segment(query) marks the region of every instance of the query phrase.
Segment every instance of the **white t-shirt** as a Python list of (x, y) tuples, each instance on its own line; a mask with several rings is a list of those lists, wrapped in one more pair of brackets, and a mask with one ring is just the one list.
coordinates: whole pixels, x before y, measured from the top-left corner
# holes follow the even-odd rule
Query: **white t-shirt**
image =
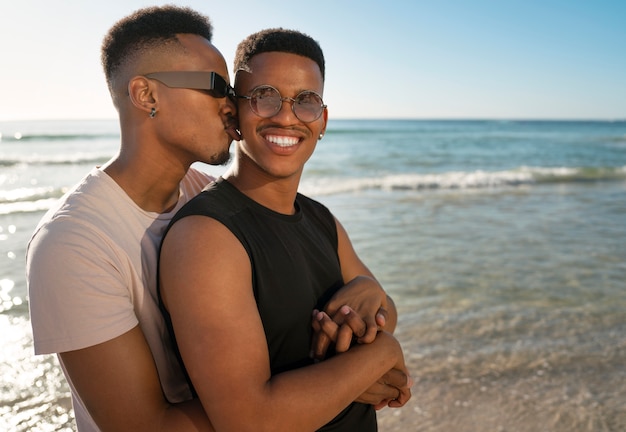
[[(113, 179), (100, 169), (94, 168), (78, 185), (60, 200), (59, 204), (47, 212), (37, 227), (29, 243), (27, 253), (27, 273), (30, 313), (36, 354), (57, 353), (86, 348), (115, 338), (140, 325), (152, 352), (165, 395), (172, 403), (191, 399), (191, 394), (179, 367), (158, 306), (156, 283), (158, 252), (162, 235), (170, 220), (183, 204), (198, 193), (213, 179), (209, 176), (191, 168), (181, 183), (178, 203), (171, 212), (162, 214), (145, 211), (138, 207)], [(89, 415), (69, 378), (78, 431), (99, 431)]]

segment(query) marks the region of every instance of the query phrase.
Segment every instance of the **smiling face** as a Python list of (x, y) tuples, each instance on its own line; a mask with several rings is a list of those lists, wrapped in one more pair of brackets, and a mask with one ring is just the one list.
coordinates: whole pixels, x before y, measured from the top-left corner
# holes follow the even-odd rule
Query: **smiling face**
[[(243, 140), (238, 143), (237, 161), (239, 169), (237, 175), (248, 176), (259, 176), (268, 179), (290, 179), (298, 183), (304, 166), (314, 151), (319, 135), (325, 131), (327, 119), (326, 108), (317, 120), (307, 123), (303, 122), (296, 117), (292, 109), (293, 101), (284, 100), (279, 111), (271, 117), (263, 118), (253, 112), (249, 100), (241, 98), (238, 103), (239, 122)], [(249, 96), (254, 88), (261, 86), (270, 86), (277, 90), (283, 98), (294, 98), (303, 91), (313, 91), (323, 96), (323, 78), (318, 65), (311, 59), (295, 54), (280, 52), (265, 52), (255, 56), (249, 61), (250, 72), (238, 71), (236, 79), (236, 90), (238, 95)]]

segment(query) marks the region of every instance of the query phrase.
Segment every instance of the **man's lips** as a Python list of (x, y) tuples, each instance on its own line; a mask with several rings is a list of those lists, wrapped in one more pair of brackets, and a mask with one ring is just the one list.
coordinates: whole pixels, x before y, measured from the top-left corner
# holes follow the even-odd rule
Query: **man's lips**
[(276, 135), (270, 134), (265, 136), (264, 135), (265, 140), (280, 147), (290, 147), (295, 145), (299, 143), (300, 139), (296, 137), (292, 136)]
[(227, 133), (232, 139), (236, 141), (240, 141), (242, 139), (241, 135), (238, 130), (234, 127), (229, 127), (225, 129)]
[(242, 137), (238, 129), (237, 128), (237, 122), (234, 118), (230, 118), (228, 122), (225, 125), (225, 130), (230, 137), (234, 140), (239, 142), (242, 138)]

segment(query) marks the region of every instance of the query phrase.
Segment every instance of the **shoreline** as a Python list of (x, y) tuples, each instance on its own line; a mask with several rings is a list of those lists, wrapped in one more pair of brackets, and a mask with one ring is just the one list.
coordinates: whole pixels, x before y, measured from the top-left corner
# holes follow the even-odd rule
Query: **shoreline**
[(396, 335), (404, 348), (406, 362), (415, 382), (412, 388), (412, 397), (404, 407), (397, 409), (386, 408), (377, 412), (380, 432), (469, 432), (486, 431), (517, 432), (582, 432), (587, 431), (620, 432), (626, 431), (626, 371), (626, 338), (618, 336), (619, 328), (614, 331), (613, 347), (603, 352), (573, 349), (571, 354), (566, 346), (556, 353), (549, 347), (544, 350), (536, 349), (521, 361), (515, 353), (502, 349), (491, 356), (482, 357), (471, 352), (457, 353), (450, 347), (448, 358), (441, 358), (437, 353), (419, 354), (421, 336), (417, 330), (400, 324)]

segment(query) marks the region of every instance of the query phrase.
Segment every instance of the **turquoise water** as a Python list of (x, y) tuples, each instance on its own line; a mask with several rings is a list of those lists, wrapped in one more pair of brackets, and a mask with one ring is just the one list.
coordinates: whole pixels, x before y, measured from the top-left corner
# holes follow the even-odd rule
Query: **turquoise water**
[[(305, 170), (301, 190), (325, 203), (345, 225), (359, 254), (394, 297), (401, 315), (397, 332), (416, 382), (410, 404), (401, 410), (380, 412), (381, 430), (626, 431), (626, 244), (626, 122), (470, 121), (340, 121), (332, 122)], [(44, 210), (94, 165), (102, 163), (115, 153), (118, 143), (117, 125), (112, 121), (0, 123), (0, 337), (4, 348), (0, 355), (0, 430), (63, 430), (71, 425), (69, 394), (54, 357), (33, 357), (24, 278), (24, 246)], [(199, 166), (216, 175), (226, 168)]]

